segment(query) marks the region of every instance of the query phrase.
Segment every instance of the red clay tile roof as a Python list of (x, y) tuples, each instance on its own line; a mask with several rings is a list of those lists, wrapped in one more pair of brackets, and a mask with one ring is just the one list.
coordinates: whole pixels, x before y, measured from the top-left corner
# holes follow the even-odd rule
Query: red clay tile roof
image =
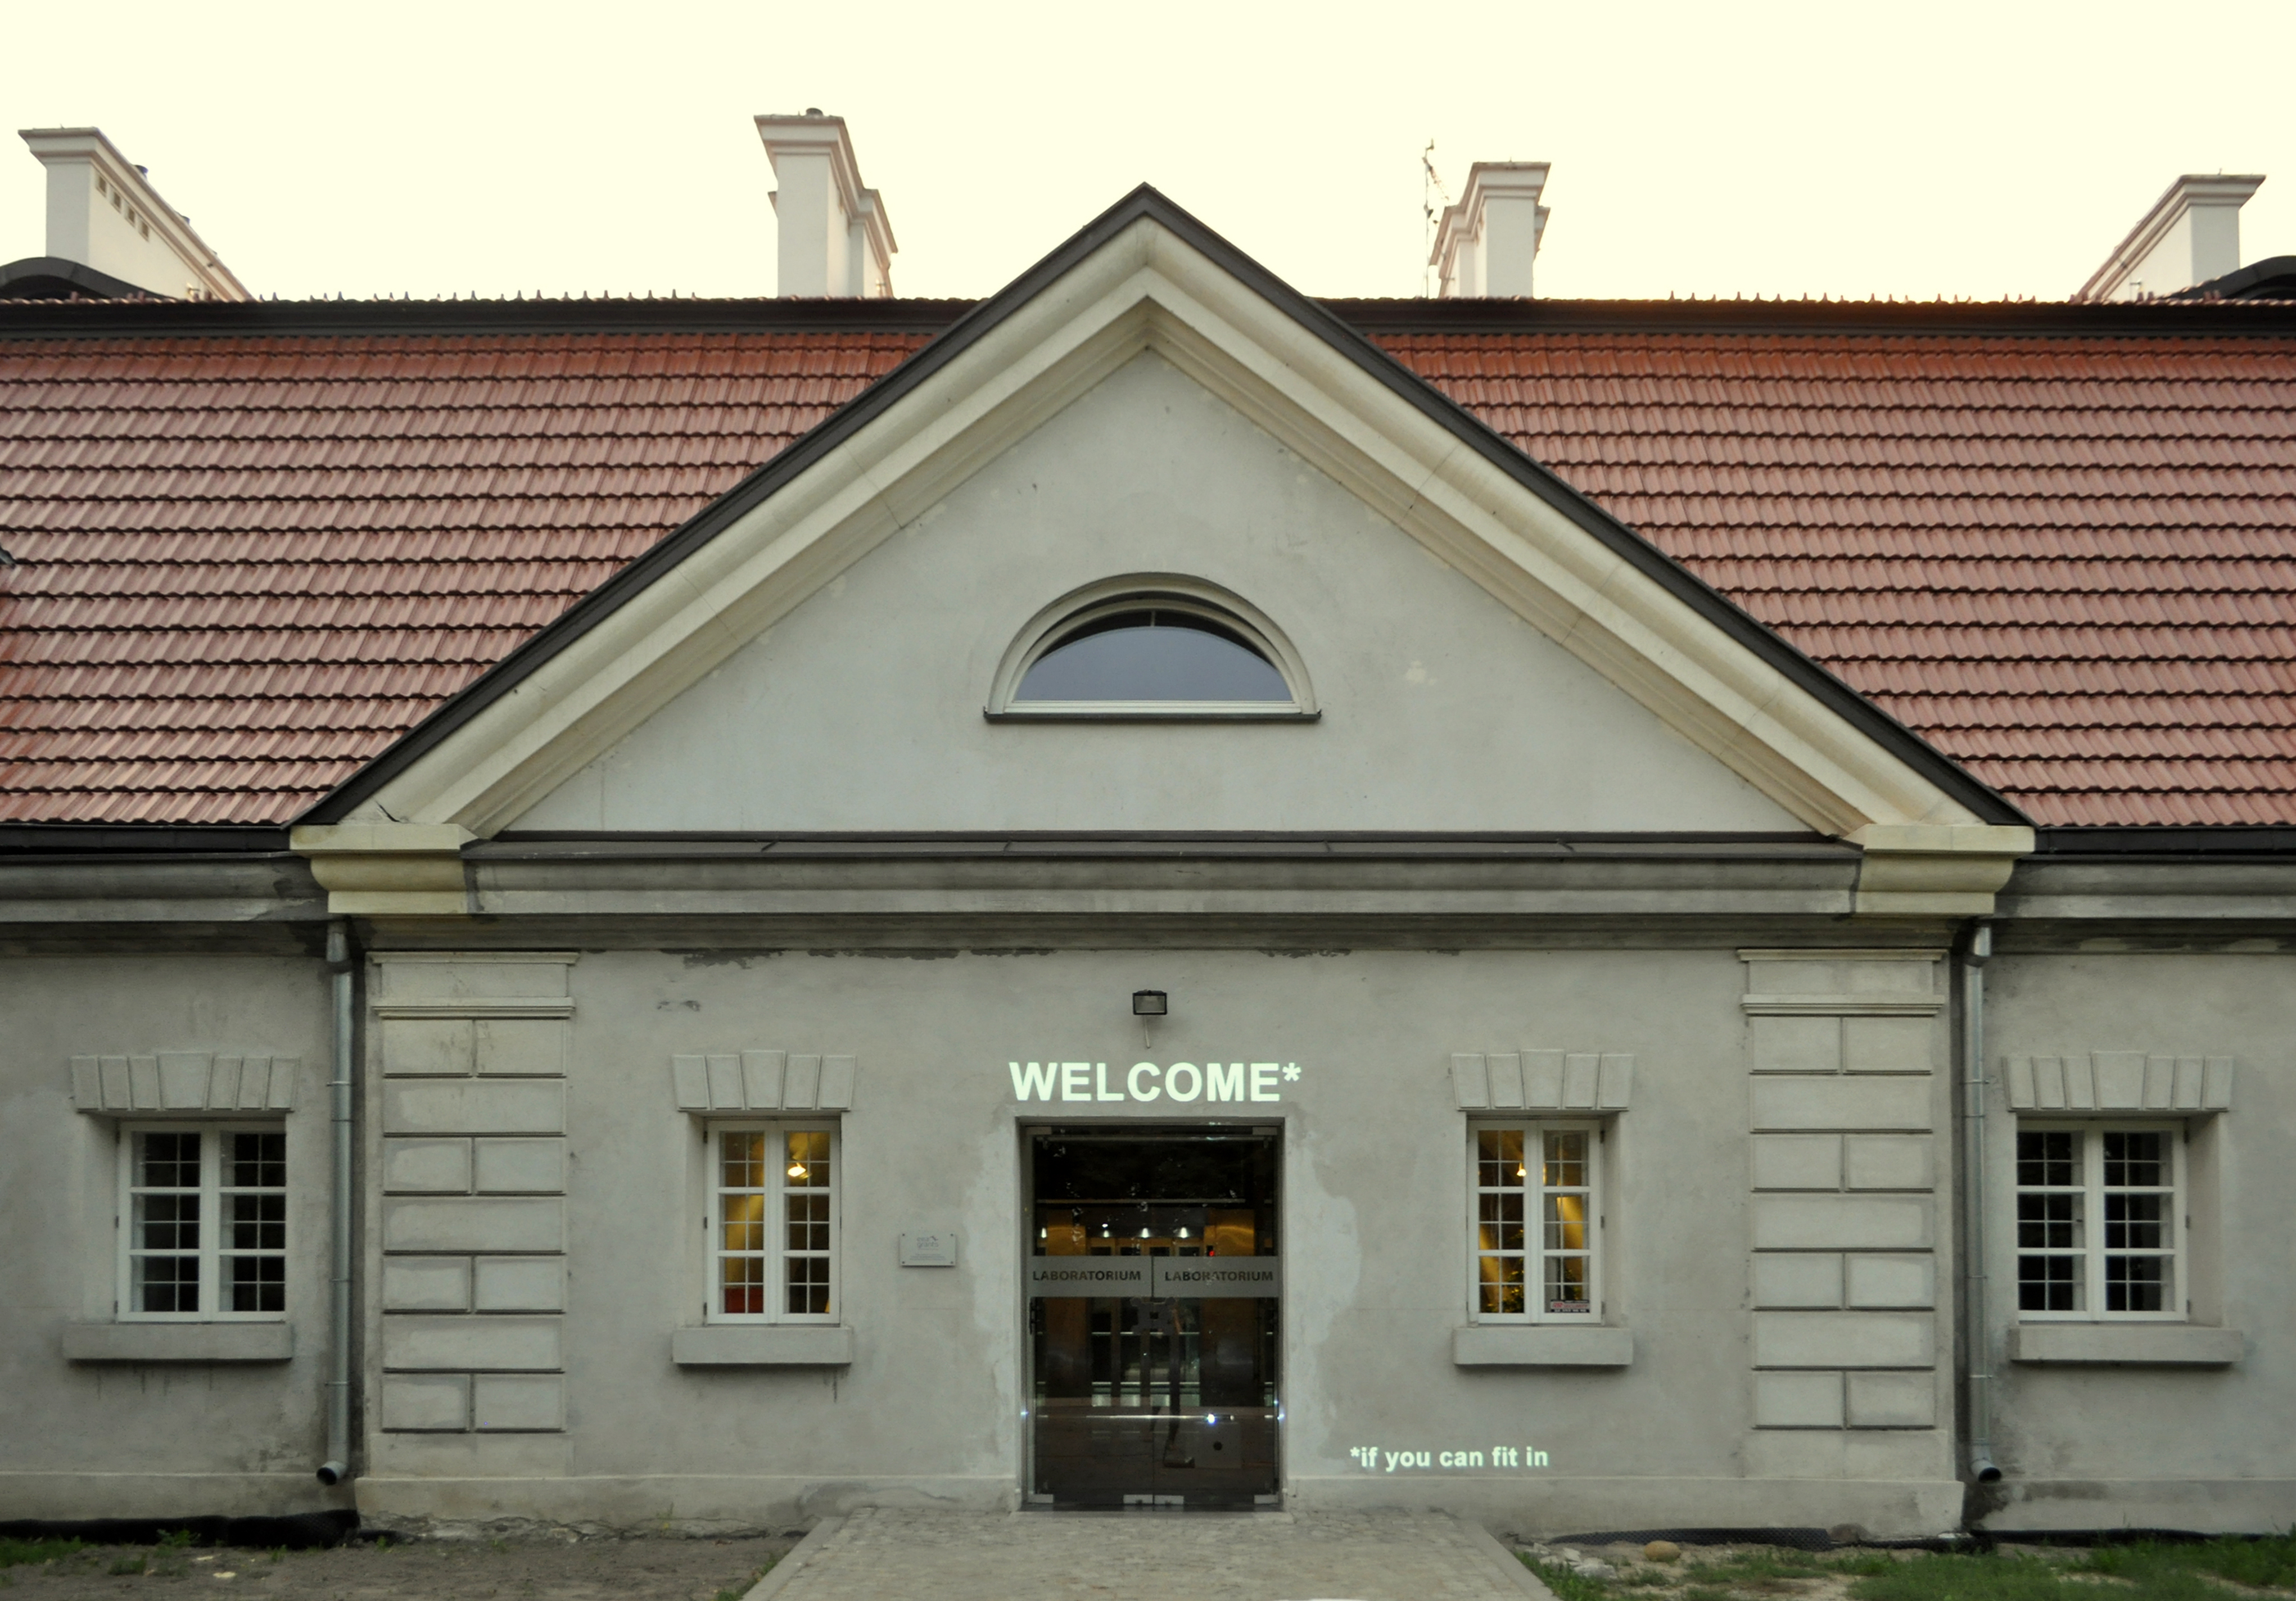
[(2227, 825), (2296, 823), (2296, 338), (1632, 333), (1389, 337), (1385, 346), (1497, 430), (2046, 825)]
[[(22, 564), (0, 570), (0, 821), (276, 823), (294, 816), (574, 600), (890, 368), (926, 336), (913, 330), (481, 333), (432, 331), (217, 337), (155, 333), (0, 341), (0, 544)], [(2296, 338), (1543, 331), (1382, 334), (1397, 356), (2046, 824), (2296, 823)]]
[(0, 571), (0, 820), (278, 823), (301, 810), (602, 580), (900, 361), (922, 334), (778, 333), (71, 339), (0, 344), (0, 545), (21, 564)]

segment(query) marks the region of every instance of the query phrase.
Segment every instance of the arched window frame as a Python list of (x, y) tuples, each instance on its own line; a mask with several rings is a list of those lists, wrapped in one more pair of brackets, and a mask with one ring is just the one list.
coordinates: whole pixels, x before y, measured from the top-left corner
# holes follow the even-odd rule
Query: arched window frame
[[(1013, 639), (998, 666), (984, 715), (1001, 721), (1199, 721), (1219, 722), (1315, 721), (1320, 717), (1304, 661), (1286, 636), (1262, 612), (1224, 588), (1200, 579), (1173, 574), (1136, 574), (1101, 581), (1070, 593), (1037, 612)], [(1285, 702), (1014, 702), (1013, 696), (1031, 666), (1075, 628), (1111, 613), (1144, 607), (1190, 612), (1216, 621), (1245, 639), (1275, 668), (1292, 694)]]

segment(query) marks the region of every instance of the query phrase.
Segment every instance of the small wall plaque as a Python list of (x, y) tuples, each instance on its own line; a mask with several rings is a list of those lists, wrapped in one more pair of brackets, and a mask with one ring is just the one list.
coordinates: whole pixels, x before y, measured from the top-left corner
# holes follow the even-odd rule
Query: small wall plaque
[(955, 1231), (906, 1231), (899, 1236), (899, 1262), (902, 1267), (955, 1267), (957, 1260), (958, 1236)]

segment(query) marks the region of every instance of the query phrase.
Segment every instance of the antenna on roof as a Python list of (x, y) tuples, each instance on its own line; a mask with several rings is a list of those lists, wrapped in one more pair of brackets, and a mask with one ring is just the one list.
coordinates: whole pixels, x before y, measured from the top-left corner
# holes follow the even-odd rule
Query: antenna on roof
[[(1423, 259), (1431, 266), (1433, 236), (1438, 217), (1437, 201), (1439, 197), (1447, 208), (1450, 202), (1447, 190), (1431, 159), (1437, 144), (1431, 137), (1423, 152)], [(1430, 266), (1423, 266), (1423, 299), (1431, 293)]]

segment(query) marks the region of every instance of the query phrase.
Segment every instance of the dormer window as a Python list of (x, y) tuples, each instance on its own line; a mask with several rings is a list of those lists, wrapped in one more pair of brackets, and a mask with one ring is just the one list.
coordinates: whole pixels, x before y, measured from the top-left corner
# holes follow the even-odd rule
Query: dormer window
[(1316, 714), (1299, 659), (1268, 621), (1238, 599), (1198, 580), (1162, 577), (1112, 581), (1065, 598), (1035, 618), (1009, 648), (987, 710), (990, 718), (1106, 720), (1254, 720), (1312, 718)]

